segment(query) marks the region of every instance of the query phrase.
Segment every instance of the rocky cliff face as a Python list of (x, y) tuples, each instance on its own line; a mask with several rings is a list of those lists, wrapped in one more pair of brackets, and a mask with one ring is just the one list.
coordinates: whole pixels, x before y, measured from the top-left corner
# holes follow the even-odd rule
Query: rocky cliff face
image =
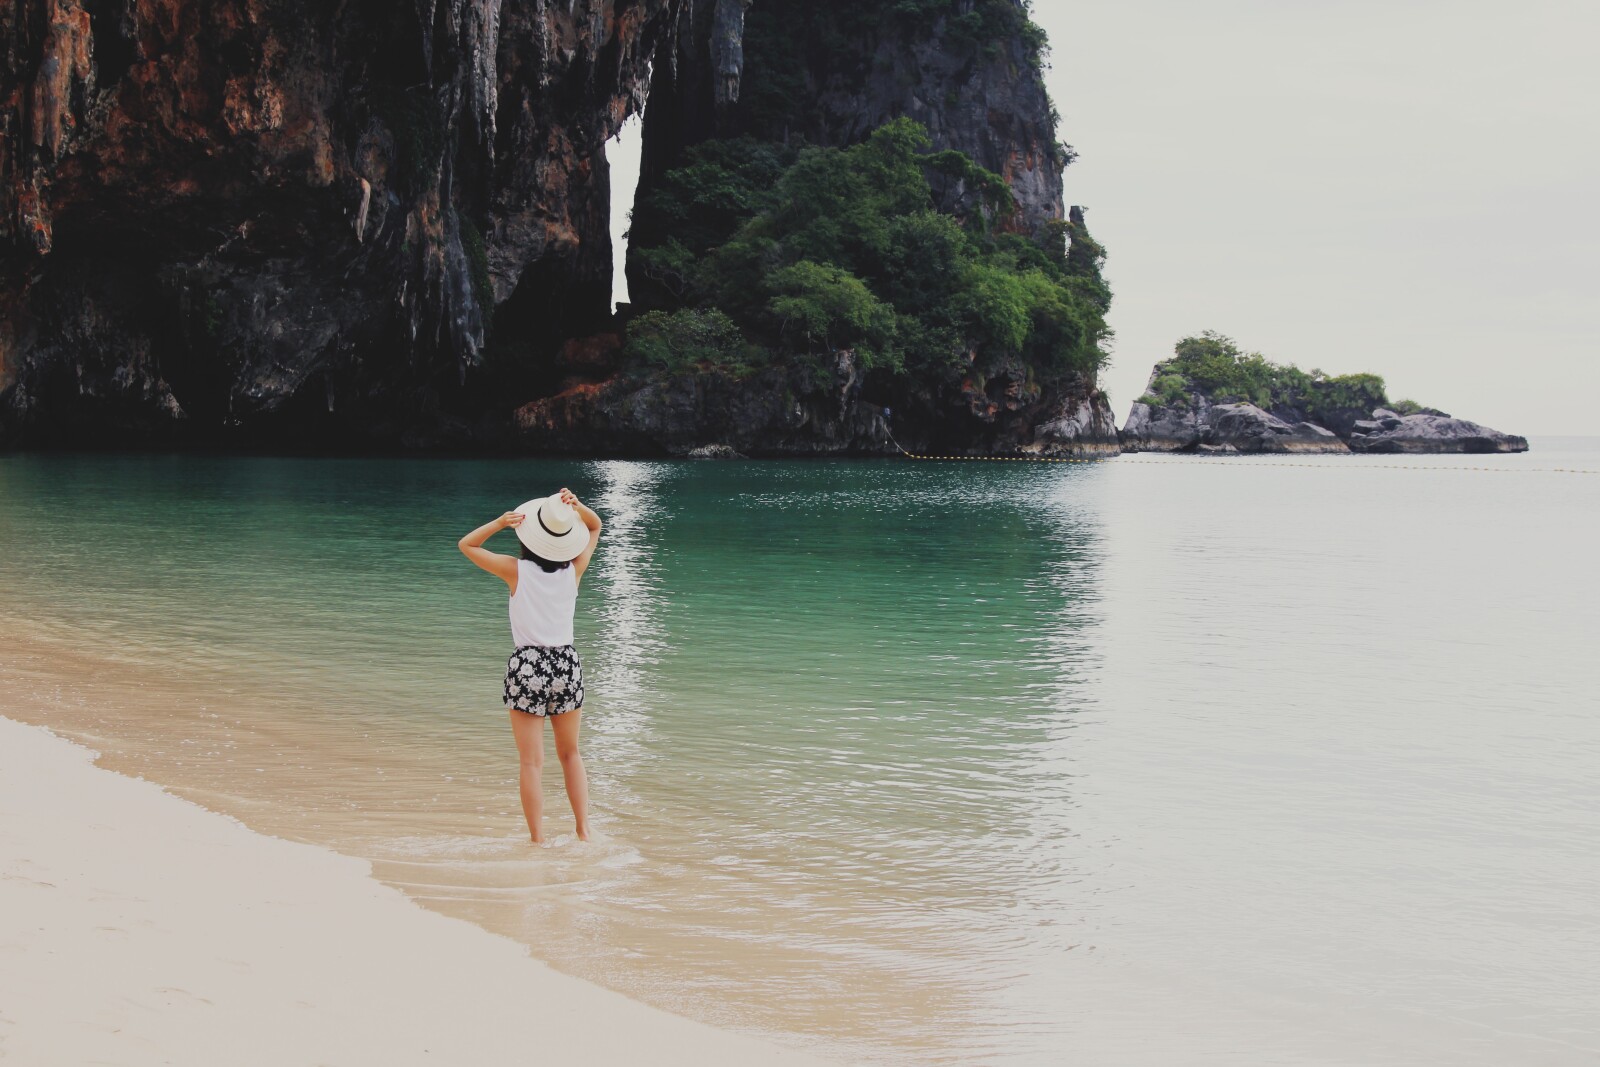
[[(768, 144), (843, 146), (858, 143), (891, 118), (910, 117), (927, 128), (934, 150), (955, 149), (1005, 179), (1016, 209), (992, 222), (998, 229), (1043, 237), (1071, 235), (1076, 262), (1097, 273), (1101, 251), (1087, 236), (1081, 209), (1064, 210), (1062, 174), (1073, 153), (1054, 139), (1057, 119), (1039, 71), (1042, 41), (1019, 0), (922, 0), (894, 5), (861, 4), (843, 0), (709, 0), (679, 9), (677, 32), (660, 42), (644, 124), (644, 155), (630, 248), (653, 247), (671, 235), (671, 220), (651, 212), (651, 193), (691, 146), (712, 139), (747, 138)], [(541, 447), (561, 447), (561, 439), (595, 442), (625, 438), (624, 427), (651, 428), (639, 445), (678, 452), (717, 442), (748, 452), (895, 451), (895, 441), (914, 451), (1115, 454), (1119, 441), (1107, 400), (1090, 377), (1042, 381), (1018, 360), (986, 361), (969, 352), (965, 365), (941, 380), (864, 381), (843, 351), (840, 373), (821, 386), (792, 371), (769, 371), (741, 383), (719, 374), (690, 374), (668, 381), (577, 382), (569, 391), (525, 407), (518, 415), (523, 434)], [(982, 191), (956, 176), (933, 175), (935, 205), (956, 217), (983, 211)], [(632, 255), (628, 273), (635, 311), (673, 303)]]
[[(19, 0), (0, 8), (0, 444), (129, 443), (167, 440), (312, 445), (553, 445), (558, 424), (586, 451), (669, 450), (724, 438), (754, 452), (885, 449), (880, 396), (809, 391), (794, 372), (776, 369), (741, 387), (702, 376), (645, 384), (621, 374), (611, 346), (609, 192), (604, 142), (648, 102), (645, 183), (662, 173), (686, 144), (735, 131), (828, 144), (850, 143), (895, 114), (917, 117), (940, 145), (962, 149), (1009, 181), (1019, 208), (999, 226), (1033, 232), (1062, 217), (1061, 173), (1071, 152), (1053, 141), (1054, 123), (1019, 0), (927, 0), (891, 6), (781, 0), (361, 0)], [(1115, 449), (1105, 398), (1088, 381), (1041, 389), (1025, 377), (986, 373), (917, 387), (958, 417), (893, 427), (913, 447)], [(978, 194), (952, 177), (937, 190), (945, 206), (963, 207)]]
[[(710, 447), (751, 455), (897, 454), (901, 448), (918, 454), (956, 452), (1053, 456), (1110, 456), (1119, 452), (1117, 432), (1106, 395), (1096, 388), (1056, 391), (1046, 400), (1009, 387), (992, 395), (970, 385), (933, 400), (948, 411), (937, 427), (863, 395), (864, 378), (853, 351), (840, 350), (829, 382), (819, 385), (810, 369), (771, 367), (745, 378), (711, 370), (665, 377), (616, 373), (601, 379), (576, 382), (558, 394), (525, 404), (515, 413), (519, 437), (541, 451), (583, 454), (693, 454)], [(608, 348), (620, 345), (620, 338), (611, 337)], [(587, 358), (572, 353), (574, 365)]]
[[(908, 4), (865, 4), (852, 0), (705, 0), (680, 10), (678, 33), (662, 43), (646, 115), (641, 193), (679, 161), (683, 148), (708, 138), (742, 136), (788, 144), (846, 145), (856, 143), (890, 119), (909, 116), (927, 128), (936, 149), (956, 149), (1005, 179), (1017, 201), (1018, 213), (1005, 224), (1031, 232), (1064, 217), (1062, 177), (1073, 151), (1055, 140), (1057, 117), (1042, 80), (1039, 51), (1043, 44), (1019, 0), (916, 0)], [(941, 191), (943, 209), (958, 210), (976, 191), (951, 181)], [(636, 219), (647, 244), (656, 220)]]
[(581, 384), (523, 406), (515, 415), (523, 439), (541, 451), (587, 454), (649, 454), (688, 455), (711, 445), (746, 455), (819, 455), (891, 449), (884, 408), (859, 399), (860, 378), (852, 353), (841, 352), (835, 368), (837, 384), (819, 389), (803, 370), (773, 366), (746, 378), (715, 371), (660, 377), (619, 374), (602, 382)]
[(232, 432), (276, 440), (311, 435), (433, 442), (473, 436), (494, 391), (533, 388), (562, 339), (605, 322), (609, 304), (609, 188), (602, 144), (642, 102), (650, 58), (677, 18), (677, 0), (582, 0), (504, 4), (496, 0), (353, 1), (334, 5), (294, 0), (22, 0), (0, 9), (0, 437), (42, 442)]

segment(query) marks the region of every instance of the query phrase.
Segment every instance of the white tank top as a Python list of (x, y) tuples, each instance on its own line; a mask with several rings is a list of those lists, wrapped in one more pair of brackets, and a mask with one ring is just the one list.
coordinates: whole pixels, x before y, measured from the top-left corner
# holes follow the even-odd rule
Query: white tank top
[(516, 588), (510, 597), (509, 610), (511, 627), (515, 646), (560, 646), (573, 644), (573, 621), (578, 587), (576, 569), (571, 566), (547, 573), (539, 564), (529, 560), (517, 560), (518, 574)]

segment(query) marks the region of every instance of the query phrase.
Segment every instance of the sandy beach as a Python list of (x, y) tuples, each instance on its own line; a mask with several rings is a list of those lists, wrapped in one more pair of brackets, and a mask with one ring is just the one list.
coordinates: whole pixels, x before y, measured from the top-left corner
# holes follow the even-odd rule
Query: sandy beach
[(814, 1057), (668, 1014), (549, 968), (508, 939), (425, 909), (370, 877), (367, 863), (316, 847), (269, 837), (141, 781), (94, 766), (92, 751), (40, 729), (0, 717), (0, 1059), (23, 1064), (384, 1064), (562, 1061), (592, 1064), (823, 1063)]

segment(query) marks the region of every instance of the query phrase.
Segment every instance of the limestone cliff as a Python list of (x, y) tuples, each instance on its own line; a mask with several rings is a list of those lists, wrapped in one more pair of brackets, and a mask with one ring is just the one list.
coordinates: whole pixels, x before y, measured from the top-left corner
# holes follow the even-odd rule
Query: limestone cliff
[[(708, 138), (741, 136), (793, 144), (845, 145), (857, 142), (892, 118), (909, 117), (928, 129), (935, 148), (959, 150), (1005, 179), (1019, 206), (1011, 225), (1032, 231), (1064, 216), (1062, 175), (1074, 153), (1056, 140), (1057, 116), (1041, 77), (1043, 39), (1018, 0), (914, 0), (898, 3), (861, 3), (855, 0), (706, 0), (680, 9), (678, 33), (662, 40), (647, 109), (641, 187), (643, 193), (680, 159), (683, 148)], [(946, 207), (955, 207), (975, 191), (953, 183), (943, 191)], [(648, 243), (657, 220), (640, 217), (641, 237)]]
[[(890, 119), (909, 118), (926, 127), (934, 152), (954, 149), (1002, 179), (1013, 202), (988, 224), (1048, 244), (1071, 240), (1070, 262), (1098, 287), (1101, 250), (1089, 238), (1081, 209), (1064, 210), (1063, 175), (1073, 151), (1055, 140), (1057, 117), (1041, 78), (1042, 36), (1019, 0), (916, 0), (894, 4), (863, 4), (842, 0), (714, 0), (679, 9), (677, 32), (661, 39), (645, 118), (643, 170), (632, 222), (628, 275), (634, 310), (669, 309), (682, 302), (641, 254), (677, 237), (682, 214), (660, 210), (658, 195), (691, 148), (702, 143), (845, 146), (860, 143)], [(559, 445), (558, 427), (624, 421), (619, 411), (648, 412), (657, 445), (674, 451), (714, 442), (760, 451), (739, 415), (757, 409), (788, 451), (894, 451), (893, 439), (916, 450), (1098, 454), (1118, 451), (1114, 420), (1092, 372), (1053, 376), (1014, 356), (997, 356), (974, 347), (946, 373), (891, 376), (850, 370), (810, 389), (793, 374), (754, 376), (742, 388), (725, 375), (575, 383), (573, 390), (528, 406), (518, 415), (523, 431), (546, 448)], [(959, 174), (931, 174), (935, 208), (960, 218), (987, 211), (981, 185)], [(790, 403), (751, 404), (745, 392), (790, 398)], [(852, 353), (838, 350), (830, 358), (854, 368)]]
[[(0, 443), (58, 444), (180, 441), (339, 447), (352, 445), (585, 447), (592, 451), (672, 450), (715, 432), (753, 451), (871, 450), (887, 447), (879, 397), (803, 395), (798, 429), (783, 367), (771, 371), (768, 393), (718, 407), (728, 389), (702, 381), (697, 408), (682, 401), (686, 384), (642, 383), (618, 372), (610, 311), (609, 179), (603, 144), (647, 101), (645, 187), (690, 143), (734, 131), (827, 144), (852, 143), (889, 116), (909, 115), (1007, 181), (1018, 207), (997, 225), (1030, 234), (1062, 218), (1061, 171), (1069, 160), (1038, 74), (1038, 42), (1017, 0), (919, 0), (886, 6), (770, 0), (346, 0), (16, 0), (0, 9)], [(1089, 380), (1059, 389), (989, 366), (961, 381), (917, 383), (925, 417), (895, 430), (912, 440), (976, 448), (1116, 448), (1103, 398)], [(943, 206), (969, 210), (979, 192), (952, 176), (937, 189)], [(539, 427), (568, 426), (559, 443)]]
[(643, 101), (650, 56), (676, 19), (677, 0), (318, 2), (307, 0), (21, 0), (0, 9), (0, 437), (38, 442), (161, 436), (203, 429), (252, 437), (443, 441), (472, 437), (505, 389), (535, 389), (539, 365), (566, 337), (604, 322), (609, 310), (609, 186), (602, 144)]

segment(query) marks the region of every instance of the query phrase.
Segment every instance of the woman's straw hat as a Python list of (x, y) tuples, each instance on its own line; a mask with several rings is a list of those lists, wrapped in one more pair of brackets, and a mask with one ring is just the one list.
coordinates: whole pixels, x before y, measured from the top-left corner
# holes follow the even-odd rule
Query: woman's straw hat
[(589, 539), (589, 530), (579, 519), (575, 510), (560, 499), (559, 494), (528, 501), (515, 510), (524, 516), (523, 522), (514, 529), (517, 537), (531, 552), (553, 563), (573, 560), (586, 549)]

